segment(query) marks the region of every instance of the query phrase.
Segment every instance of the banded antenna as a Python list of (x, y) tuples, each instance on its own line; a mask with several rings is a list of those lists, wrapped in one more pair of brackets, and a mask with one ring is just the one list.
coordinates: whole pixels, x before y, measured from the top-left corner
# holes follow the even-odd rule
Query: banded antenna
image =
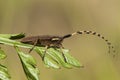
[[(68, 38), (74, 35), (79, 34), (89, 34), (97, 36), (102, 39), (107, 43), (109, 51), (108, 49), (108, 53), (111, 53), (111, 49), (112, 49), (112, 52), (115, 53), (116, 53), (114, 46), (111, 44), (112, 43), (108, 41), (110, 40), (105, 39), (105, 37), (98, 33), (93, 31), (88, 31), (84, 30), (86, 31), (78, 31), (71, 34), (68, 34), (64, 36), (63, 35), (63, 39)], [(113, 57), (115, 57), (115, 54), (113, 54)]]

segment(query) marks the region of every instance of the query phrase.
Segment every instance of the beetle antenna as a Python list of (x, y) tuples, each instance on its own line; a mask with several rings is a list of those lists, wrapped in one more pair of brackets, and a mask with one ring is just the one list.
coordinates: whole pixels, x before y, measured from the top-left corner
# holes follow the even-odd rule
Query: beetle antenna
[[(97, 36), (102, 39), (107, 43), (108, 47), (109, 48), (108, 53), (111, 53), (111, 48), (112, 50), (112, 52), (115, 53), (116, 52), (114, 46), (110, 43), (112, 42), (110, 42), (106, 39), (105, 38), (105, 37), (98, 33), (93, 31), (78, 31), (71, 34), (68, 34), (64, 36), (63, 35), (63, 39), (68, 38), (74, 35), (79, 34), (89, 34)], [(113, 58), (115, 55), (116, 54), (113, 54)]]

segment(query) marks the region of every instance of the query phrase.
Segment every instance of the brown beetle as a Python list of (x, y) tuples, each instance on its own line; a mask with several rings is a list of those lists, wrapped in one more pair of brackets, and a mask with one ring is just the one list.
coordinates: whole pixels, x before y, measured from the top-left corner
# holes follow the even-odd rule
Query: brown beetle
[[(112, 46), (110, 42), (101, 35), (100, 34), (93, 31), (78, 31), (71, 34), (69, 34), (62, 36), (54, 36), (46, 35), (36, 36), (26, 37), (21, 40), (22, 44), (23, 43), (34, 45), (34, 47), (32, 49), (31, 48), (29, 52), (31, 52), (35, 46), (40, 46), (46, 47), (46, 49), (42, 58), (43, 61), (47, 50), (47, 49), (51, 47), (56, 48), (60, 48), (62, 51), (63, 46), (62, 45), (63, 40), (77, 34), (88, 34), (95, 35), (103, 39), (103, 41), (104, 39), (106, 43), (107, 42), (109, 50), (109, 54), (110, 53), (110, 49), (112, 48), (114, 53), (115, 53), (114, 47)], [(62, 53), (62, 54), (64, 58), (64, 59), (66, 63), (66, 59), (63, 52)]]

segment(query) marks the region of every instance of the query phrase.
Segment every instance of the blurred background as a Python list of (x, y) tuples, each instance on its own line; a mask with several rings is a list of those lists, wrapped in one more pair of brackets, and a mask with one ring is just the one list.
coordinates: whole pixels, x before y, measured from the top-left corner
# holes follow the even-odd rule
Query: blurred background
[[(118, 54), (117, 57), (113, 58), (112, 55), (108, 54), (108, 48), (106, 43), (101, 39), (97, 37), (88, 35), (77, 35), (65, 40), (63, 44), (65, 48), (69, 49), (72, 56), (73, 56), (79, 60), (85, 67), (83, 68), (79, 68), (67, 69), (63, 68), (59, 70), (51, 69), (47, 69), (42, 62), (39, 56), (34, 52), (30, 53), (37, 59), (37, 63), (40, 70), (40, 76), (41, 80), (120, 80), (120, 66), (119, 49), (120, 41), (119, 43), (120, 23), (120, 1), (118, 0), (0, 0), (0, 33), (4, 34), (9, 33), (22, 33), (20, 32), (26, 33), (27, 36), (36, 35), (64, 35), (70, 33), (72, 33), (79, 30), (88, 30), (95, 31), (104, 35), (107, 39), (111, 41), (115, 48)], [(20, 63), (20, 61), (13, 47), (7, 46), (8, 47), (4, 47), (8, 56), (4, 63), (7, 65), (12, 78), (11, 80), (27, 80), (24, 73)]]

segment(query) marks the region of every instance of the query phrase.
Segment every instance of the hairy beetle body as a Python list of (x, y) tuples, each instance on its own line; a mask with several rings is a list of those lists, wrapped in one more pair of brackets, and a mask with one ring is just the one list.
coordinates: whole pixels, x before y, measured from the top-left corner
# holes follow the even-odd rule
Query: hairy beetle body
[[(34, 45), (39, 46), (43, 46), (43, 47), (47, 46), (52, 47), (59, 47), (57, 48), (61, 47), (62, 41), (63, 41), (63, 37), (57, 36), (53, 36), (43, 35), (41, 36), (33, 36), (24, 38), (20, 41), (23, 43)], [(35, 43), (36, 41), (36, 45)]]

